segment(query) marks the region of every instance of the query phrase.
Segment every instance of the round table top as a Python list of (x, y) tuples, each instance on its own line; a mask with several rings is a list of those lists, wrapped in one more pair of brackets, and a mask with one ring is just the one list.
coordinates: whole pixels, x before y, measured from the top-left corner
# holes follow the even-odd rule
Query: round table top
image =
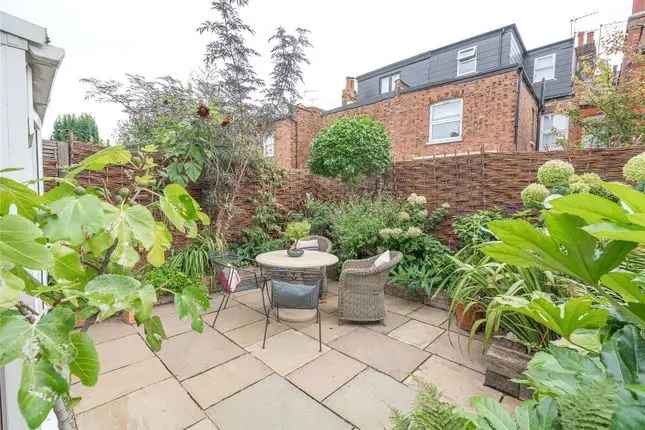
[(335, 264), (339, 261), (335, 255), (321, 251), (305, 250), (302, 256), (298, 257), (289, 257), (286, 250), (278, 250), (259, 254), (255, 259), (258, 264), (269, 267), (293, 269), (303, 269), (323, 267)]

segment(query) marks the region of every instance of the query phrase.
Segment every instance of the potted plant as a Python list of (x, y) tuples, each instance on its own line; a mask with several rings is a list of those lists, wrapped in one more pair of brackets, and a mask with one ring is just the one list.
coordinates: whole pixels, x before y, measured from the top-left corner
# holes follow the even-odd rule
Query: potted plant
[(309, 236), (311, 227), (310, 223), (306, 221), (302, 221), (298, 222), (293, 222), (288, 224), (285, 231), (285, 236), (293, 243), (287, 251), (287, 254), (292, 257), (298, 257), (303, 255), (304, 251), (301, 249), (297, 249), (298, 241), (308, 236)]

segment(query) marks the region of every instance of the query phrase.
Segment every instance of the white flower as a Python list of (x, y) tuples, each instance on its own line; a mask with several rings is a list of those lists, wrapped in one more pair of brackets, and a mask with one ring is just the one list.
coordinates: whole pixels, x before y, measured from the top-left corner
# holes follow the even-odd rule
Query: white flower
[(401, 236), (403, 232), (404, 231), (400, 228), (395, 228), (391, 229), (391, 237), (396, 238)]
[(445, 209), (449, 209), (450, 208), (450, 204), (446, 202), (442, 204), (441, 207)]
[(410, 214), (407, 212), (405, 211), (401, 211), (398, 216), (400, 220), (406, 221), (410, 219)]
[(416, 227), (409, 227), (406, 233), (407, 237), (411, 238), (415, 238), (418, 237), (422, 234), (422, 230), (420, 228)]
[(423, 218), (427, 217), (428, 215), (428, 211), (425, 209), (418, 212), (417, 213), (418, 217)]
[(387, 239), (391, 237), (392, 233), (392, 229), (386, 228), (379, 230), (379, 234), (383, 239)]
[(413, 193), (409, 195), (407, 199), (408, 203), (413, 204), (415, 203), (417, 198), (417, 194), (415, 193)]

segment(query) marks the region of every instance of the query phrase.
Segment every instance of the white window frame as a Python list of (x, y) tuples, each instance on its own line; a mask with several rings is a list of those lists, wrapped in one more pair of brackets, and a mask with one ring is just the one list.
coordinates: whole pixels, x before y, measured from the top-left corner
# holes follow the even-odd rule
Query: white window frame
[[(477, 46), (473, 46), (471, 47), (465, 48), (458, 51), (457, 56), (457, 76), (460, 76), (477, 73)], [(474, 61), (474, 70), (465, 72), (461, 72), (462, 63), (468, 61)], [(468, 51), (472, 51), (471, 55)]]
[[(435, 103), (429, 106), (429, 127), (428, 144), (437, 144), (446, 143), (459, 142), (463, 140), (463, 99), (451, 99)], [(455, 102), (459, 102), (460, 111), (459, 128), (459, 136), (437, 139), (432, 139), (433, 113), (433, 108), (447, 104), (453, 103)], [(452, 122), (456, 120), (445, 119), (441, 119), (435, 122), (436, 124), (440, 124)]]
[[(400, 72), (395, 73), (379, 78), (379, 94), (387, 94), (395, 91), (395, 86), (396, 80), (400, 80)], [(388, 87), (388, 91), (383, 91), (383, 82), (387, 82)]]
[(275, 134), (271, 133), (266, 135), (262, 142), (263, 148), (263, 155), (266, 157), (274, 157), (275, 155), (275, 140), (274, 135)]
[(555, 79), (556, 54), (556, 53), (546, 55), (534, 58), (533, 71), (533, 83), (537, 83), (542, 81), (542, 79), (537, 79), (536, 74), (536, 66), (539, 60), (545, 59), (550, 57), (552, 62), (551, 65), (551, 70), (550, 77), (544, 77), (545, 82), (546, 81)]
[[(561, 147), (549, 148), (544, 148), (544, 141), (545, 135), (554, 135), (558, 133), (555, 138), (560, 137), (567, 141), (568, 141), (568, 137), (570, 128), (570, 122), (568, 116), (563, 114), (555, 113), (551, 113), (547, 114), (543, 114), (540, 121), (540, 144), (539, 146), (540, 152), (544, 152), (555, 151), (565, 149)], [(545, 128), (545, 122), (546, 117), (554, 117), (559, 116), (566, 118), (566, 129), (559, 129), (555, 127), (552, 127), (548, 129)], [(554, 123), (553, 119), (551, 122)]]

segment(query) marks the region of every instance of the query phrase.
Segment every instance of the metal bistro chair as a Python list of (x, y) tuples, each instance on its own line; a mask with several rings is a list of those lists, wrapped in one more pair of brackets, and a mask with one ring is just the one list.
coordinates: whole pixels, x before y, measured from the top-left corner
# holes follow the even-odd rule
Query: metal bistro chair
[[(319, 306), (323, 277), (320, 272), (302, 271), (297, 271), (281, 269), (273, 269), (270, 271), (271, 283), (271, 294), (270, 307), (276, 309), (276, 318), (279, 323), (280, 319), (279, 313), (280, 309), (291, 309), (316, 310), (316, 319), (319, 326), (319, 351), (322, 351), (321, 332), (322, 334), (321, 317)], [(263, 344), (263, 349), (265, 348), (267, 331), (270, 322), (269, 315), (267, 311), (265, 326)]]
[[(217, 279), (223, 289), (224, 296), (218, 308), (212, 324), (214, 327), (222, 309), (226, 309), (228, 303), (231, 295), (235, 292), (245, 291), (258, 288), (261, 292), (264, 312), (268, 315), (268, 310), (265, 299), (265, 291), (269, 301), (270, 299), (267, 289), (269, 278), (262, 273), (261, 269), (256, 266), (254, 260), (240, 256), (231, 252), (224, 252), (222, 253), (210, 253), (209, 258), (213, 271), (213, 278)], [(239, 274), (239, 283), (233, 292), (230, 288), (236, 272)]]
[[(323, 236), (315, 235), (311, 235), (300, 240), (296, 244), (296, 248), (303, 249), (311, 249), (324, 252), (331, 253), (333, 246), (331, 241), (327, 238)], [(308, 269), (307, 272), (322, 271), (323, 276), (322, 285), (322, 296), (325, 297), (328, 291), (327, 282), (328, 276), (328, 272), (329, 268), (322, 268), (320, 269)], [(310, 248), (304, 245), (305, 242), (315, 240), (319, 244), (315, 247)]]

